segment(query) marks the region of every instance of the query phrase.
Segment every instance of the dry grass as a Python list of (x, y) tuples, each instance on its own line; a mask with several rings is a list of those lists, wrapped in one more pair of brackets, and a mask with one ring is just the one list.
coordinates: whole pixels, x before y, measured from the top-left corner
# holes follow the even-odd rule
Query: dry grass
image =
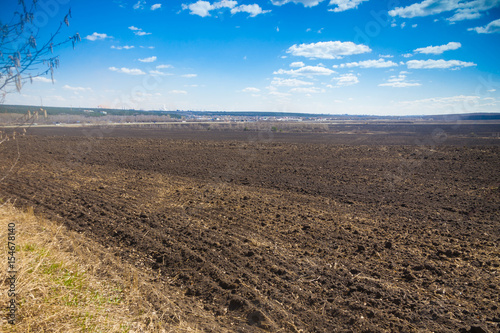
[[(150, 279), (140, 270), (119, 260), (101, 245), (67, 229), (63, 226), (34, 215), (32, 211), (20, 212), (7, 203), (0, 206), (0, 241), (2, 245), (0, 269), (0, 303), (2, 314), (0, 321), (0, 331), (5, 332), (197, 332), (201, 331), (183, 318), (184, 310), (176, 304), (183, 304), (183, 296), (172, 289), (157, 291), (147, 283)], [(17, 321), (14, 326), (7, 323), (8, 286), (7, 279), (7, 242), (8, 224), (12, 222), (16, 223), (16, 267), (18, 271), (16, 285)], [(208, 323), (213, 320), (194, 305), (189, 311), (198, 318), (202, 318), (201, 322)], [(156, 308), (147, 300), (154, 300), (155, 304), (162, 304), (161, 309)]]

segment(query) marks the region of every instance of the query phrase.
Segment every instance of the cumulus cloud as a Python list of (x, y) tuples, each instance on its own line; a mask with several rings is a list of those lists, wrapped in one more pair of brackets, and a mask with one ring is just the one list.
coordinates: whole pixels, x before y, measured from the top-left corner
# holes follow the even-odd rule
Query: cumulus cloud
[[(52, 80), (48, 78), (40, 76), (36, 77), (34, 77), (32, 78), (34, 82), (51, 83), (52, 83)], [(55, 83), (55, 80), (54, 81)]]
[(171, 94), (187, 94), (187, 91), (183, 90), (172, 90), (168, 92)]
[(306, 65), (302, 62), (292, 62), (290, 65), (290, 67), (296, 68), (299, 67), (303, 67)]
[(188, 5), (182, 4), (183, 9), (189, 9), (191, 15), (197, 15), (203, 17), (210, 16), (210, 15), (209, 11), (213, 9), (212, 5), (209, 2), (200, 0), (195, 3), (193, 3)]
[(272, 91), (268, 92), (270, 93), (268, 94), (279, 98), (283, 98), (291, 96), (291, 94), (289, 93), (280, 92), (272, 90)]
[(278, 69), (280, 70), (274, 72), (273, 74), (286, 74), (294, 76), (303, 76), (324, 75), (330, 75), (336, 72), (334, 71), (324, 67), (318, 66), (306, 66), (299, 68), (294, 70), (294, 69), (290, 70)]
[(329, 59), (340, 59), (344, 56), (352, 55), (370, 52), (371, 50), (368, 46), (351, 42), (330, 41), (326, 42), (320, 42), (307, 44), (293, 45), (286, 52), (296, 56), (300, 56), (312, 58)]
[(350, 68), (354, 67), (369, 68), (385, 68), (398, 66), (398, 64), (392, 61), (387, 61), (381, 58), (377, 60), (369, 60), (357, 62), (353, 62), (344, 64), (342, 64), (338, 67), (343, 68), (345, 67)]
[(138, 2), (134, 4), (133, 9), (143, 9), (145, 4), (146, 4), (146, 1), (142, 0), (139, 0)]
[(157, 60), (157, 57), (156, 56), (152, 56), (150, 57), (141, 59), (137, 59), (141, 62), (145, 63), (149, 63), (153, 62)]
[(135, 46), (127, 46), (129, 45), (121, 46), (113, 46), (115, 45), (111, 46), (111, 49), (115, 49), (119, 50), (126, 49), (126, 50), (135, 48)]
[(325, 92), (325, 90), (320, 88), (314, 87), (300, 87), (296, 88), (293, 88), (289, 91), (292, 93), (304, 93), (308, 94), (313, 93), (321, 93)]
[(211, 11), (213, 10), (226, 8), (231, 9), (231, 13), (234, 14), (241, 12), (245, 12), (250, 14), (250, 17), (254, 17), (260, 14), (270, 12), (270, 10), (264, 10), (257, 4), (252, 4), (240, 5), (239, 7), (237, 1), (229, 0), (222, 0), (217, 2), (211, 3), (208, 1), (199, 0), (199, 1), (189, 4), (183, 4), (182, 7), (185, 10), (189, 10), (191, 15), (197, 15), (201, 17), (211, 16)]
[(138, 28), (134, 26), (131, 26), (127, 28), (129, 29), (135, 32), (133, 33), (138, 36), (151, 35), (151, 33), (145, 32), (140, 28)]
[(133, 33), (136, 35), (139, 36), (151, 35), (153, 33), (141, 31), (137, 31)]
[(66, 90), (68, 90), (76, 92), (93, 91), (92, 90), (91, 88), (79, 87), (73, 87), (68, 85), (64, 85), (62, 88)]
[(231, 0), (221, 0), (221, 1), (213, 3), (213, 7), (216, 9), (223, 8), (235, 8), (233, 7), (237, 6), (237, 1)]
[(242, 5), (235, 7), (231, 9), (231, 13), (233, 14), (241, 12), (245, 12), (250, 14), (250, 17), (254, 17), (260, 14), (271, 12), (271, 10), (262, 10), (262, 8), (257, 4), (252, 4), (250, 5)]
[(246, 92), (250, 92), (255, 93), (260, 92), (260, 89), (253, 87), (248, 87), (246, 88), (245, 88), (241, 91)]
[(496, 33), (500, 33), (500, 19), (496, 19), (498, 20), (493, 21), (486, 25), (487, 26), (481, 27), (470, 28), (467, 30), (471, 31), (474, 31), (480, 34), (487, 34)]
[(337, 7), (333, 9), (329, 9), (328, 11), (339, 12), (345, 11), (350, 9), (354, 9), (358, 7), (359, 4), (369, 0), (330, 0), (329, 6), (330, 5), (336, 5)]
[(172, 75), (174, 74), (166, 73), (156, 70), (150, 70), (149, 73), (150, 74), (154, 76), (161, 76)]
[(274, 77), (271, 83), (272, 86), (280, 86), (295, 87), (302, 86), (313, 85), (313, 83), (296, 79), (285, 79)]
[(153, 11), (157, 9), (160, 9), (162, 5), (160, 4), (154, 4), (149, 8)]
[(449, 42), (449, 43), (445, 45), (435, 46), (430, 46), (423, 48), (418, 48), (413, 51), (416, 52), (424, 54), (441, 54), (446, 51), (451, 50), (455, 50), (461, 47), (461, 43), (457, 42)]
[(385, 86), (399, 88), (410, 87), (417, 86), (421, 86), (421, 84), (416, 82), (410, 82), (406, 81), (406, 75), (404, 75), (400, 73), (398, 76), (392, 76), (388, 79), (386, 83), (379, 84), (379, 86)]
[(495, 0), (425, 0), (419, 3), (416, 3), (406, 7), (398, 7), (389, 11), (389, 15), (394, 17), (399, 16), (405, 18), (423, 17), (426, 16), (434, 15), (446, 12), (454, 12), (453, 16), (446, 19), (451, 22), (480, 18), (483, 15), (480, 13), (500, 5), (500, 1)]
[(131, 69), (123, 67), (122, 68), (110, 67), (109, 66), (109, 70), (121, 73), (132, 75), (145, 75), (146, 73), (139, 69)]
[(359, 83), (357, 76), (351, 73), (347, 73), (349, 74), (344, 74), (334, 78), (332, 80), (336, 81), (336, 85), (337, 87), (348, 86), (353, 85)]
[(467, 67), (476, 66), (476, 64), (472, 62), (465, 62), (457, 60), (445, 60), (441, 59), (439, 60), (411, 60), (406, 62), (407, 67), (413, 69), (447, 69), (451, 68), (454, 69), (458, 69), (463, 67)]
[(180, 76), (187, 78), (192, 78), (197, 77), (197, 74), (185, 74)]
[(169, 64), (160, 64), (162, 65), (158, 65), (157, 64), (156, 69), (160, 69), (173, 68), (173, 66)]
[(272, 4), (277, 6), (281, 6), (285, 4), (290, 3), (301, 4), (305, 6), (303, 7), (313, 7), (317, 5), (324, 0), (271, 0)]
[(103, 34), (95, 32), (91, 35), (89, 35), (84, 38), (91, 41), (102, 40), (109, 38), (114, 38), (111, 36), (106, 35), (108, 34), (102, 33)]

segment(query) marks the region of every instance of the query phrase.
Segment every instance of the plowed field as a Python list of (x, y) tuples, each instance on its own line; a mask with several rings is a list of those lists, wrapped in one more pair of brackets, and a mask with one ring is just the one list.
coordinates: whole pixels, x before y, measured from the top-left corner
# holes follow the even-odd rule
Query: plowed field
[[(160, 131), (136, 130), (128, 132), (97, 129), (86, 134), (75, 129), (58, 129), (58, 136), (48, 130), (18, 138), (21, 160), (14, 172), (0, 184), (0, 197), (15, 199), (18, 206), (33, 205), (35, 209), (101, 242), (117, 255), (149, 272), (159, 291), (164, 284), (177, 285), (216, 317), (221, 331), (242, 332), (469, 332), (497, 332), (500, 327), (500, 141), (472, 138), (455, 141), (434, 135), (408, 139), (406, 144), (391, 144), (390, 134), (376, 144), (367, 134), (349, 143), (344, 136), (307, 140), (314, 134), (284, 136), (245, 132), (198, 138), (196, 133), (161, 135)], [(5, 162), (16, 155), (14, 140), (3, 145), (0, 155)], [(200, 319), (200, 329), (208, 330)]]

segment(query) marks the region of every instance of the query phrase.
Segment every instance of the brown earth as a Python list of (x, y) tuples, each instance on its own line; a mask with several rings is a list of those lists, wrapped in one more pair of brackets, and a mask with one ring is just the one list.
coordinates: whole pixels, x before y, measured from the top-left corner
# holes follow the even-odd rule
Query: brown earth
[[(500, 141), (486, 134), (482, 137), (454, 134), (436, 126), (425, 132), (390, 134), (305, 134), (258, 132), (207, 133), (203, 132), (170, 132), (141, 129), (38, 129), (18, 139), (22, 161), (0, 186), (0, 197), (14, 199), (19, 206), (33, 205), (37, 211), (61, 220), (69, 227), (103, 243), (113, 252), (147, 271), (160, 290), (166, 283), (183, 288), (186, 295), (198, 301), (215, 316), (222, 330), (238, 332), (484, 332), (497, 332), (500, 327), (500, 173)], [(15, 145), (12, 139), (0, 151), (3, 161), (10, 161), (15, 155)], [(201, 319), (198, 327), (208, 331)]]

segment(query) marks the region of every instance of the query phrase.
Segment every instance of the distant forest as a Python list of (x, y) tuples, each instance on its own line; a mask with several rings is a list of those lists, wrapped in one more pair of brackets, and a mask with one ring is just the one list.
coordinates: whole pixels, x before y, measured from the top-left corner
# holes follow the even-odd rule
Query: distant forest
[[(52, 107), (47, 106), (42, 108), (47, 111), (47, 115), (75, 115), (89, 117), (102, 117), (106, 115), (121, 116), (168, 116), (173, 119), (181, 119), (186, 117), (199, 116), (207, 116), (220, 117), (224, 116), (235, 117), (258, 117), (262, 118), (269, 117), (283, 118), (287, 117), (308, 119), (327, 118), (334, 120), (346, 119), (367, 120), (413, 120), (418, 119), (425, 120), (446, 121), (450, 118), (464, 120), (500, 120), (500, 113), (477, 113), (459, 114), (437, 115), (407, 116), (385, 116), (359, 115), (339, 114), (335, 115), (285, 112), (249, 111), (198, 111), (182, 110), (172, 111), (150, 110), (120, 109), (94, 108)], [(40, 110), (41, 106), (15, 105), (0, 105), (0, 113), (8, 113), (23, 114), (32, 111)]]

